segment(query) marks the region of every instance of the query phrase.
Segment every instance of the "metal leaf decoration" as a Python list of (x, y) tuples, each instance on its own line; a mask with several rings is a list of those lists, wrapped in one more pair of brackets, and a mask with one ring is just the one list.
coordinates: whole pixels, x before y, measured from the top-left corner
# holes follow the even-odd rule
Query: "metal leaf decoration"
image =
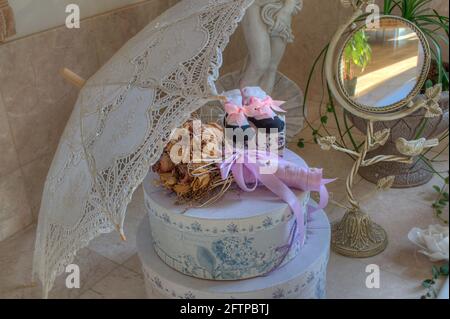
[(440, 107), (440, 104), (439, 104), (442, 92), (442, 86), (443, 85), (439, 84), (427, 89), (425, 94), (426, 98), (427, 99), (425, 104), (424, 107), (427, 111), (425, 115), (426, 118), (431, 118), (438, 117), (443, 115), (443, 111)]
[(418, 109), (420, 108), (424, 108), (426, 106), (427, 102), (427, 100), (426, 99), (422, 97), (418, 97), (416, 100), (412, 101), (408, 104), (408, 108)]
[(373, 142), (373, 146), (384, 146), (387, 142), (391, 134), (391, 130), (389, 129), (383, 129), (385, 130), (378, 131), (374, 133)]
[(377, 184), (377, 189), (381, 191), (386, 191), (392, 188), (394, 184), (396, 176), (389, 176), (379, 180)]
[(353, 3), (355, 1), (349, 0), (341, 0), (341, 3), (344, 8), (349, 8), (354, 6)]
[(439, 103), (433, 102), (435, 101), (430, 101), (425, 107), (427, 111), (425, 115), (426, 118), (430, 118), (439, 117), (443, 115), (443, 111), (440, 107)]
[(440, 106), (440, 100), (442, 92), (442, 84), (438, 84), (434, 86), (427, 89), (424, 96), (420, 96), (415, 100), (410, 102), (408, 105), (409, 108), (417, 109), (424, 108), (426, 109), (425, 118), (431, 118), (438, 117), (443, 115), (443, 111)]
[(318, 143), (323, 151), (330, 151), (335, 143), (336, 143), (336, 137), (332, 136), (328, 136), (326, 137), (322, 137), (318, 139)]
[(374, 2), (374, 0), (342, 0), (340, 1), (343, 7), (348, 8), (353, 7), (351, 8), (356, 9), (361, 6), (365, 4), (373, 4)]
[(442, 92), (442, 84), (438, 84), (434, 86), (427, 89), (425, 95), (428, 100), (431, 100), (435, 102), (439, 102)]

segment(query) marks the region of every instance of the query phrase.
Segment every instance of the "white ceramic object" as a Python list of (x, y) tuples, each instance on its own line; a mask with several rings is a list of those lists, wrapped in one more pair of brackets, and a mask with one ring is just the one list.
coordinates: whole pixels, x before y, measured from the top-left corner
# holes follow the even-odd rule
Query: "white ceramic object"
[(273, 91), (274, 85), (276, 81), (276, 72), (284, 55), (287, 44), (294, 42), (294, 36), (291, 25), (294, 15), (298, 14), (303, 8), (303, 0), (291, 0), (287, 1), (275, 0), (256, 0), (253, 4), (247, 11), (242, 23), (242, 28), (246, 41), (248, 52), (246, 64), (242, 76), (241, 82), (242, 86), (259, 86), (269, 93)]
[(152, 239), (149, 224), (146, 218), (142, 222), (137, 235), (137, 245), (149, 297), (157, 295), (163, 298), (176, 299), (321, 299), (326, 297), (326, 273), (329, 256), (330, 241), (331, 237), (330, 225), (326, 215), (322, 210), (313, 215), (308, 224), (307, 241), (300, 254), (291, 262), (266, 276), (246, 280), (234, 281), (214, 281), (202, 280), (186, 276), (174, 270), (161, 261), (150, 243)]
[[(297, 256), (301, 248), (299, 235), (297, 236), (287, 256), (280, 248), (292, 242), (295, 218), (289, 206), (266, 188), (262, 186), (252, 193), (246, 193), (237, 188), (227, 192), (222, 199), (213, 205), (203, 208), (192, 208), (176, 205), (176, 198), (153, 182), (159, 178), (151, 172), (144, 182), (145, 205), (149, 215), (155, 249), (160, 258), (171, 267), (187, 275), (203, 279), (216, 280), (237, 280), (250, 278), (266, 274), (282, 262), (286, 264)], [(295, 191), (304, 208), (305, 216), (310, 196), (309, 192)], [(286, 151), (286, 158), (301, 165), (306, 165), (302, 159), (290, 151)]]

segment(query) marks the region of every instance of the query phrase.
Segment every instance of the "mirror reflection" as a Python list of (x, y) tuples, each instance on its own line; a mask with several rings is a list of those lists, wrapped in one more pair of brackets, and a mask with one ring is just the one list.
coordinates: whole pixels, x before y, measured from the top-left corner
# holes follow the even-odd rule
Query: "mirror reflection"
[(379, 28), (373, 29), (362, 28), (355, 32), (344, 47), (340, 68), (341, 84), (349, 97), (359, 105), (382, 109), (404, 100), (416, 87), (420, 79), (425, 62), (425, 52), (420, 39), (415, 32), (407, 23), (401, 20), (389, 18), (385, 18), (380, 21)]

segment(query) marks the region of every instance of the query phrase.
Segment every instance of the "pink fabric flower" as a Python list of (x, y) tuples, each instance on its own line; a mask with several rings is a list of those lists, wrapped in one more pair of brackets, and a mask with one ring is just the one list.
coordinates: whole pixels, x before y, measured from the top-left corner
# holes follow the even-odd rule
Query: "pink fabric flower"
[(280, 107), (286, 102), (282, 101), (278, 101), (274, 100), (269, 96), (265, 97), (267, 98), (261, 99), (254, 97), (250, 97), (249, 104), (245, 106), (247, 116), (252, 117), (258, 120), (268, 119), (270, 118), (274, 119), (276, 116), (275, 110), (277, 112), (286, 112)]
[(227, 114), (228, 114), (227, 121), (228, 124), (242, 127), (243, 126), (249, 125), (247, 118), (246, 111), (244, 107), (237, 105), (231, 102), (227, 102), (224, 107)]

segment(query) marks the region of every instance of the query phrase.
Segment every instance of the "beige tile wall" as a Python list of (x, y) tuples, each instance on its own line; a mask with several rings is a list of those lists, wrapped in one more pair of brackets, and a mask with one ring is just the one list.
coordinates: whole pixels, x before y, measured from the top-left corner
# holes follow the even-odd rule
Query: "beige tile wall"
[[(5, 44), (0, 46), (0, 241), (36, 221), (44, 181), (61, 133), (71, 112), (77, 96), (77, 90), (61, 80), (58, 71), (61, 67), (68, 67), (86, 78), (93, 74), (105, 62), (130, 38), (150, 21), (179, 0), (149, 0), (143, 4), (130, 7), (83, 21), (81, 29), (74, 31), (62, 27)], [(350, 13), (347, 9), (342, 9), (338, 0), (305, 0), (304, 9), (296, 18), (294, 22), (296, 42), (288, 47), (287, 53), (280, 70), (296, 81), (304, 90), (308, 73), (314, 59), (329, 40), (339, 24)], [(237, 31), (226, 51), (223, 73), (240, 68), (246, 55), (246, 48), (241, 29)], [(444, 0), (434, 0), (434, 6), (448, 15), (448, 2)], [(318, 101), (321, 90), (320, 79), (316, 79), (311, 100)], [(310, 113), (314, 114), (315, 110), (311, 108)]]

